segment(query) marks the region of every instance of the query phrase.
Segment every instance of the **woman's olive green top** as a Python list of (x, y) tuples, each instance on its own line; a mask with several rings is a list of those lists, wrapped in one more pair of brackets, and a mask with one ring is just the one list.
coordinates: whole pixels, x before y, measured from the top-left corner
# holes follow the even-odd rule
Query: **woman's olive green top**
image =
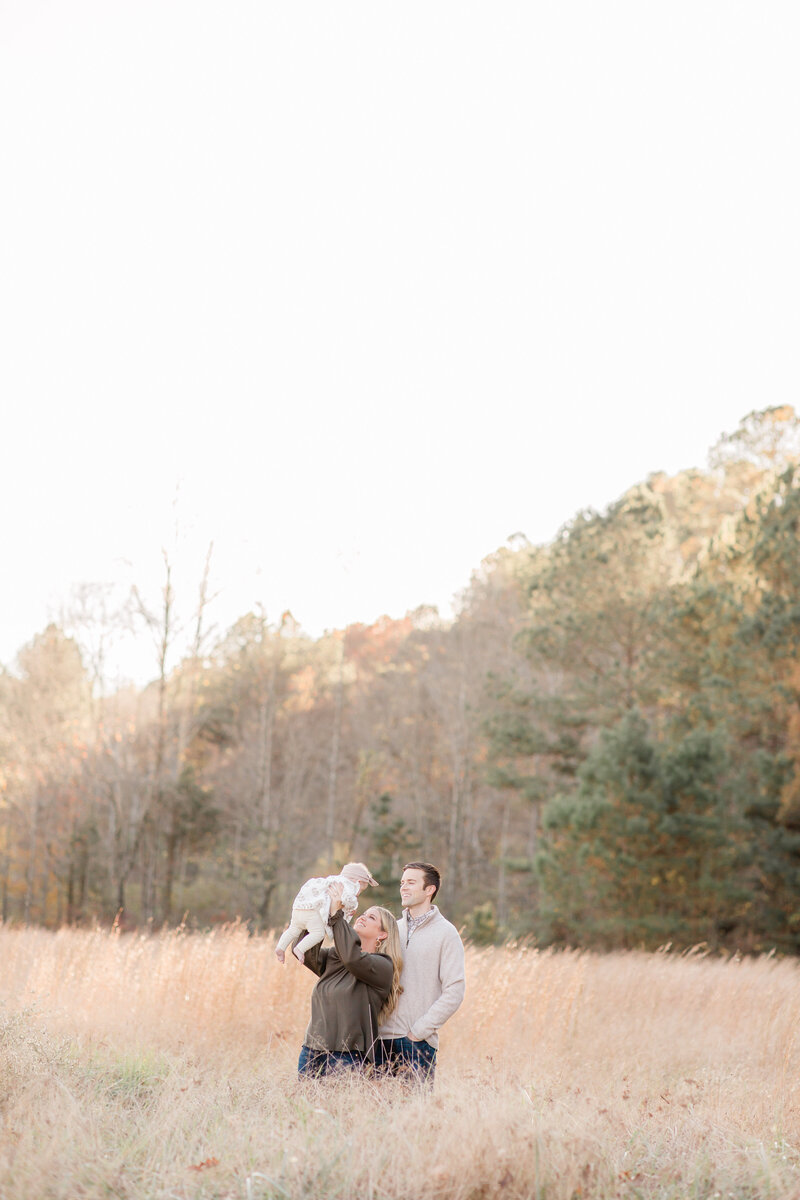
[(378, 1015), (390, 993), (393, 979), (393, 962), (384, 954), (362, 952), (359, 936), (339, 911), (329, 919), (334, 939), (334, 948), (322, 949), (318, 944), (305, 952), (304, 964), (320, 978), (311, 996), (311, 1018), (303, 1043), (314, 1051), (359, 1051), (369, 1062), (374, 1060), (373, 1046), (377, 1037)]

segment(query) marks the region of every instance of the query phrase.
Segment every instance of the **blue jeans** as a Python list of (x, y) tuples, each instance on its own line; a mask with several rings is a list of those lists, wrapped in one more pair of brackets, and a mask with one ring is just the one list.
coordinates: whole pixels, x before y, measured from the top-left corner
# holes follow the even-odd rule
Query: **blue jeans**
[(363, 1063), (363, 1053), (356, 1051), (316, 1051), (303, 1044), (301, 1049), (298, 1064), (298, 1076), (320, 1077), (327, 1075), (360, 1068)]
[(435, 1071), (437, 1050), (425, 1041), (414, 1041), (406, 1037), (378, 1039), (375, 1044), (375, 1062), (376, 1070), (390, 1075), (416, 1077), (429, 1084), (433, 1084)]

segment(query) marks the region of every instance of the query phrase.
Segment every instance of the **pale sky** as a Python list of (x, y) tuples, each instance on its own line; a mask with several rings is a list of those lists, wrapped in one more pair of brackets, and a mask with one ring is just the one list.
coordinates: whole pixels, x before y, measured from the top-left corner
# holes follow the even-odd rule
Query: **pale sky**
[[(479, 561), (517, 531), (544, 542), (582, 506), (603, 507), (650, 472), (703, 465), (709, 446), (752, 409), (797, 401), (800, 370), (800, 9), (796, 3), (615, 2), (226, 3), (216, 0), (0, 0), (0, 396), (2, 400), (0, 662), (5, 663), (60, 610), (77, 582), (107, 581), (157, 599), (164, 545), (176, 560), (179, 603), (188, 614), (208, 543), (213, 540), (214, 621), (222, 628), (260, 603), (273, 620), (287, 607), (310, 634), (432, 603), (445, 613)], [(150, 647), (119, 651), (118, 671), (143, 679), (152, 675)]]

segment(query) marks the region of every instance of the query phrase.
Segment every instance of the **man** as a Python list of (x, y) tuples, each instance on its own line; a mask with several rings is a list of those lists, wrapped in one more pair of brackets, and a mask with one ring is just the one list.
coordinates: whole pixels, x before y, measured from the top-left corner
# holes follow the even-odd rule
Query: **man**
[(404, 913), (398, 924), (403, 949), (402, 990), (397, 1006), (384, 1025), (379, 1028), (375, 1052), (376, 1067), (394, 1075), (412, 1072), (429, 1082), (433, 1082), (438, 1044), (438, 1030), (462, 1003), (465, 990), (464, 947), (456, 928), (444, 918), (433, 902), (442, 882), (439, 871), (429, 863), (413, 862), (406, 865), (401, 878), (400, 893)]

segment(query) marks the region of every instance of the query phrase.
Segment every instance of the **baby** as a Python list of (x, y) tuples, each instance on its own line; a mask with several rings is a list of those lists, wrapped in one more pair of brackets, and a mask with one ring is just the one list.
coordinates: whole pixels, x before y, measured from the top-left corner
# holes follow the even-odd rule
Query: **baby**
[(368, 885), (378, 886), (378, 882), (363, 863), (346, 863), (338, 875), (311, 878), (304, 883), (293, 902), (290, 924), (278, 940), (275, 955), (282, 964), (285, 960), (285, 950), (302, 932), (307, 931), (294, 949), (295, 955), (302, 964), (305, 951), (322, 941), (326, 933), (332, 937), (329, 924), (331, 897), (329, 887), (334, 883), (342, 886), (342, 905), (346, 919), (350, 919), (357, 909), (359, 893)]

